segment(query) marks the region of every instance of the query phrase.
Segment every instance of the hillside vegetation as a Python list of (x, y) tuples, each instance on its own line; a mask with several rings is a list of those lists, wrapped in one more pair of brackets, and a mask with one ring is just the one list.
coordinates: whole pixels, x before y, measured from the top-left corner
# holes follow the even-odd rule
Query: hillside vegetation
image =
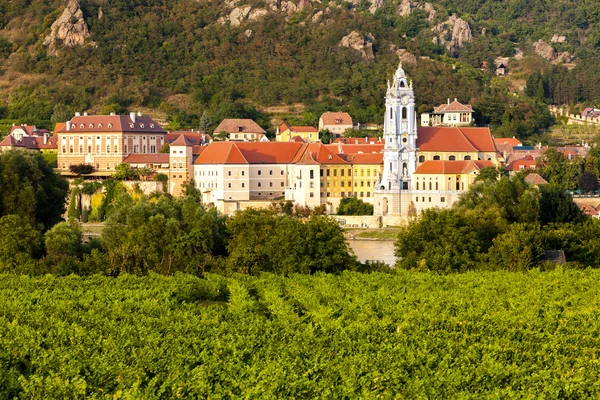
[(5, 398), (166, 398), (247, 397), (290, 398), (541, 398), (593, 398), (599, 396), (598, 368), (600, 289), (598, 271), (556, 271), (552, 272), (506, 273), (472, 273), (444, 276), (403, 272), (396, 275), (344, 273), (338, 276), (321, 274), (286, 278), (270, 275), (228, 278), (212, 275), (203, 280), (186, 275), (133, 277), (32, 277), (5, 275), (0, 278), (0, 397)]
[[(133, 0), (127, 1), (81, 0), (82, 15), (89, 32), (84, 45), (68, 47), (57, 41), (54, 47), (43, 44), (53, 23), (63, 12), (66, 2), (62, 0), (16, 0), (0, 3), (0, 92), (8, 101), (0, 105), (0, 118), (45, 124), (68, 119), (75, 111), (123, 112), (127, 109), (143, 109), (164, 116), (173, 128), (198, 126), (200, 116), (206, 111), (214, 122), (226, 117), (248, 116), (269, 121), (255, 110), (274, 105), (304, 103), (307, 111), (297, 117), (308, 123), (315, 123), (321, 111), (328, 109), (346, 109), (360, 122), (381, 122), (386, 81), (397, 64), (396, 50), (404, 48), (419, 58), (416, 66), (407, 64), (407, 71), (414, 80), (418, 103), (426, 109), (451, 97), (475, 104), (480, 122), (500, 126), (503, 116), (509, 122), (527, 119), (512, 109), (526, 108), (521, 114), (539, 115), (533, 100), (508, 97), (506, 89), (491, 89), (491, 71), (480, 71), (479, 66), (486, 60), (491, 67), (496, 56), (513, 56), (516, 47), (525, 51), (526, 59), (532, 54), (532, 43), (540, 38), (549, 42), (554, 34), (565, 35), (565, 42), (553, 44), (557, 51), (569, 51), (580, 63), (570, 72), (564, 71), (565, 84), (575, 94), (555, 96), (553, 88), (546, 88), (546, 102), (556, 97), (570, 101), (596, 101), (600, 96), (597, 59), (600, 30), (594, 2), (564, 0), (549, 2), (521, 0), (431, 1), (435, 14), (425, 12), (426, 5), (415, 1), (384, 1), (378, 9), (368, 1), (300, 1), (296, 2), (252, 1)], [(451, 40), (452, 28), (443, 24), (453, 13), (469, 24), (473, 40), (452, 48), (441, 42)], [(374, 54), (339, 46), (342, 38), (355, 30)], [(536, 121), (526, 126), (511, 126), (503, 133), (527, 136), (548, 125), (548, 121)], [(548, 61), (520, 62), (516, 71), (525, 74), (549, 66)], [(235, 11), (245, 7), (253, 11), (231, 22)], [(266, 15), (250, 18), (255, 10), (263, 10)], [(437, 44), (433, 43), (435, 25), (439, 30)], [(402, 16), (401, 10), (408, 6), (410, 14)], [(488, 109), (499, 104), (501, 109), (493, 112)]]

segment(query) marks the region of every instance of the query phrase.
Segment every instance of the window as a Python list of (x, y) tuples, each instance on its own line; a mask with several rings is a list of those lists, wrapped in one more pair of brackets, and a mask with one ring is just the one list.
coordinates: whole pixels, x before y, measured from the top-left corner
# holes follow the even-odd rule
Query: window
[(419, 183), (417, 180), (416, 185), (416, 190), (419, 190)]
[(258, 174), (260, 177), (261, 173), (261, 170), (258, 170)]
[(333, 171), (333, 176), (337, 176), (337, 171), (335, 168)]
[(341, 183), (341, 187), (344, 187), (345, 186), (345, 182), (343, 180)]
[(464, 157), (464, 160), (471, 160), (471, 156), (468, 156), (468, 155)]
[(261, 182), (258, 182), (258, 187), (262, 187), (262, 186)]
[(280, 175), (284, 175), (284, 171), (282, 169), (280, 172)]
[(271, 169), (269, 172), (269, 175), (273, 175), (273, 171)]
[(80, 154), (83, 153), (83, 146), (80, 146), (79, 148), (79, 152)]
[(445, 202), (445, 197), (441, 197), (440, 200), (441, 202)]
[(242, 171), (241, 174), (243, 176), (245, 176), (245, 171)]
[(449, 160), (453, 161), (457, 159), (456, 158), (454, 155), (450, 155), (452, 156), (449, 156)]
[(439, 190), (439, 185), (437, 181), (435, 184), (435, 189), (438, 190)]
[(402, 119), (406, 119), (407, 117), (407, 111), (406, 107), (402, 107)]
[(228, 170), (228, 176), (231, 176), (232, 175), (230, 170), (229, 172)]
[(344, 176), (344, 169), (341, 169), (340, 174), (340, 176)]
[(419, 162), (422, 163), (425, 161), (425, 157), (423, 156), (419, 156)]
[(66, 149), (64, 145), (62, 148), (62, 153), (66, 153)]
[(228, 188), (231, 188), (232, 186), (232, 184), (230, 183), (228, 183)]
[(70, 152), (72, 155), (73, 151), (74, 153), (73, 146), (70, 146)]
[(429, 190), (432, 190), (432, 182), (429, 182)]
[(273, 187), (273, 182), (270, 182), (269, 185), (271, 187)]
[(284, 187), (284, 182), (281, 182), (281, 187)]
[(243, 188), (245, 188), (245, 183), (242, 183), (241, 186)]
[(107, 169), (110, 169), (110, 163), (107, 163)]
[(310, 179), (314, 179), (314, 171), (312, 170), (310, 170)]
[(312, 192), (310, 192), (310, 197), (313, 198), (314, 198), (314, 193)]
[(428, 198), (428, 199), (431, 204), (432, 199), (431, 201), (431, 197)]
[(433, 157), (433, 160), (440, 160), (440, 156), (438, 155), (437, 155)]
[(329, 177), (330, 175), (330, 171), (328, 168), (326, 171), (326, 176)]

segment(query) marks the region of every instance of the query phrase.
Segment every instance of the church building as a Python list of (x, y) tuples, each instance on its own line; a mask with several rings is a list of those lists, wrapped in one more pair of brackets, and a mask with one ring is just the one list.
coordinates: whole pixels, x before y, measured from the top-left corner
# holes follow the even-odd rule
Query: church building
[(435, 207), (448, 207), (458, 200), (459, 195), (470, 188), (482, 168), (500, 165), (503, 161), (497, 150), (492, 136), (488, 128), (459, 127), (455, 126), (418, 127), (415, 109), (415, 96), (412, 85), (400, 64), (394, 75), (393, 82), (388, 84), (385, 103), (386, 107), (384, 129), (383, 172), (374, 192), (374, 214), (384, 216), (388, 215), (401, 216), (417, 215), (424, 209)]

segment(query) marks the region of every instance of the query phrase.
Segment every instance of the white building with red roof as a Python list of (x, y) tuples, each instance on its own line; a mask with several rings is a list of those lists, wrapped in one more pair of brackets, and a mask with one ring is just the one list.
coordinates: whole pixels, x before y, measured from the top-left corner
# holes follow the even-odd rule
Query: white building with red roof
[(349, 129), (353, 129), (353, 122), (352, 118), (348, 113), (344, 112), (324, 112), (319, 119), (318, 130), (320, 131), (327, 130), (337, 136), (343, 136), (344, 132)]
[(448, 99), (447, 104), (443, 104), (434, 108), (433, 112), (421, 114), (421, 126), (470, 126), (473, 122), (472, 114), (474, 113), (471, 105), (459, 103), (456, 98), (452, 102)]

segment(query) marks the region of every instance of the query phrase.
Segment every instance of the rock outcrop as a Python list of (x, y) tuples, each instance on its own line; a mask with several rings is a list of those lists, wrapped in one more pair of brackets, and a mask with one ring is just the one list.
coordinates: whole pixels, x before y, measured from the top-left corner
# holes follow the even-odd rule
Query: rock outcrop
[(413, 65), (417, 63), (417, 59), (416, 56), (409, 52), (405, 49), (398, 49), (396, 52), (400, 60), (403, 64), (413, 64)]
[(422, 4), (411, 0), (402, 0), (398, 7), (397, 11), (397, 15), (405, 17), (410, 15), (414, 9), (422, 9), (428, 13), (428, 20), (431, 24), (434, 20), (437, 15), (437, 12), (431, 3), (426, 3)]
[(551, 39), (551, 42), (554, 43), (564, 43), (567, 41), (566, 36), (556, 34), (555, 33)]
[(87, 25), (83, 17), (83, 13), (80, 7), (79, 0), (69, 0), (68, 4), (63, 12), (55, 22), (51, 25), (50, 32), (45, 38), (43, 44), (49, 47), (51, 54), (56, 54), (56, 50), (57, 42), (69, 47), (73, 47), (85, 44), (86, 39), (90, 36)]
[(551, 61), (555, 59), (557, 55), (556, 51), (552, 46), (548, 44), (544, 41), (540, 39), (541, 40), (539, 40), (533, 44), (533, 48), (535, 52), (535, 53), (548, 60)]
[(247, 5), (242, 7), (237, 7), (232, 10), (228, 18), (231, 26), (239, 26), (243, 20), (247, 18), (251, 10), (251, 5)]
[[(472, 42), (472, 33), (469, 24), (461, 18), (457, 18), (456, 14), (453, 15), (443, 22), (433, 27), (432, 30), (437, 36), (433, 39), (434, 44), (444, 45), (451, 53), (455, 52), (466, 44)], [(451, 39), (447, 40), (448, 36)]]
[(352, 31), (351, 33), (341, 39), (339, 46), (342, 47), (354, 49), (360, 53), (362, 58), (366, 61), (370, 61), (374, 60), (374, 55), (372, 47), (375, 39), (369, 32), (364, 36), (356, 31)]

